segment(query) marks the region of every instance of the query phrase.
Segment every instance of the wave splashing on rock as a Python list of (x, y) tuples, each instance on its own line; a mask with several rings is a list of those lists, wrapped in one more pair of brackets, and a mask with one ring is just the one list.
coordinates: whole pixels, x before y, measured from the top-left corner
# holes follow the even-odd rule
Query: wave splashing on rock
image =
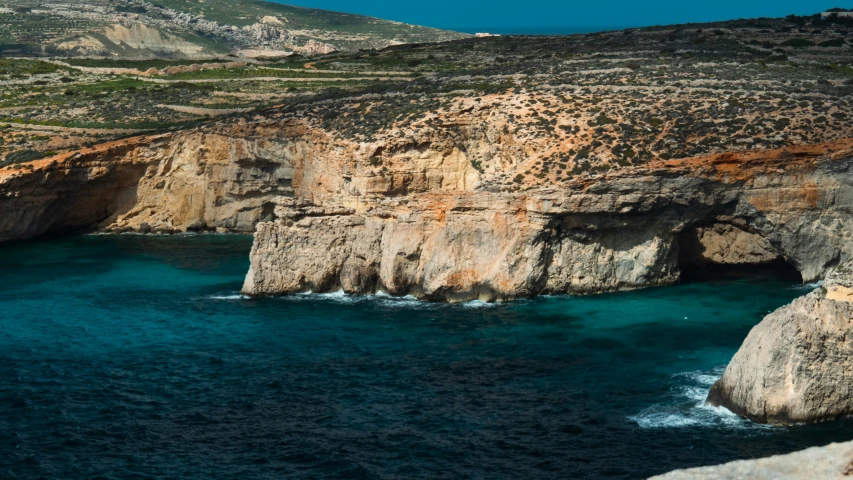
[(706, 404), (706, 399), (711, 386), (723, 373), (725, 367), (720, 367), (707, 371), (696, 371), (679, 373), (672, 376), (672, 380), (675, 384), (670, 389), (671, 394), (667, 401), (652, 405), (636, 415), (627, 417), (631, 421), (635, 422), (642, 428), (668, 428), (701, 427), (735, 429), (749, 429), (762, 430), (768, 427), (741, 418), (727, 409)]

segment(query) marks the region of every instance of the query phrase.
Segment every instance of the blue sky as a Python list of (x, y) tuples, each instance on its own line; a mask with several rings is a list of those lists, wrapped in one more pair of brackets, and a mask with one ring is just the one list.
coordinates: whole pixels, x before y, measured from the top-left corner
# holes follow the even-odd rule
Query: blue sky
[(618, 0), (523, 0), (359, 0), (275, 0), (283, 3), (363, 14), (410, 23), (446, 28), (503, 27), (529, 28), (538, 27), (577, 27), (586, 28), (635, 26), (708, 21), (767, 16), (784, 16), (792, 13), (803, 14), (815, 13), (831, 7), (853, 8), (853, 0)]

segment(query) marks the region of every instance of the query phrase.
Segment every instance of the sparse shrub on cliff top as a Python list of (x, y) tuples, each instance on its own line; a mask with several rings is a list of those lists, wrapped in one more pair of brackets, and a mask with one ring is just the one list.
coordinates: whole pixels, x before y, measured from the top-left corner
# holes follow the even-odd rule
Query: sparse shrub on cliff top
[(814, 46), (814, 43), (808, 40), (800, 38), (796, 38), (785, 41), (780, 45), (793, 47), (798, 48), (803, 48), (807, 47)]
[(9, 154), (0, 162), (0, 166), (4, 166), (23, 163), (37, 160), (46, 156), (51, 152), (41, 152), (27, 149), (13, 152)]
[(845, 44), (845, 40), (842, 38), (837, 38), (839, 39), (835, 39), (822, 42), (818, 44), (821, 47), (843, 47)]

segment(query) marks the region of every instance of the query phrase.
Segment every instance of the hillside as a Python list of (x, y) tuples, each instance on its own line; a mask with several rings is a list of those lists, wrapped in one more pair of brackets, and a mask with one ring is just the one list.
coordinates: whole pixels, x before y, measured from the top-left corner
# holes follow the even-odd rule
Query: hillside
[(7, 59), (0, 63), (0, 163), (9, 165), (150, 129), (189, 128), (220, 116), (224, 121), (261, 114), (292, 117), (347, 142), (381, 143), (434, 135), (446, 139), (461, 137), (465, 131), (492, 125), (515, 143), (490, 153), (467, 151), (472, 165), (487, 174), (482, 181), (509, 188), (560, 183), (576, 177), (654, 161), (752, 149), (777, 148), (853, 137), (853, 28), (840, 20), (822, 20), (819, 16), (660, 27), (564, 37), (492, 37), (433, 44), (396, 46), (376, 51), (342, 52), (311, 58), (299, 56), (261, 62), (135, 61), (67, 59), (63, 62)]
[(11, 0), (0, 6), (0, 54), (7, 56), (44, 56), (126, 58), (203, 58), (229, 54), (244, 56), (282, 56), (294, 52), (309, 54), (385, 47), (396, 44), (433, 42), (463, 38), (467, 35), (357, 15), (284, 5), (256, 0), (161, 0), (154, 3), (141, 0), (67, 0), (55, 3), (42, 0)]

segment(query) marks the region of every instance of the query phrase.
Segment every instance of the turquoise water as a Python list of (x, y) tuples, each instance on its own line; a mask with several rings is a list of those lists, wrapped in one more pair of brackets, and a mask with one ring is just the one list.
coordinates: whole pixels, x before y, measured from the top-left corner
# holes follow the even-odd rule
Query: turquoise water
[(218, 236), (168, 237), (76, 237), (0, 248), (0, 478), (98, 479), (461, 478), (640, 478), (678, 468), (774, 454), (850, 438), (850, 423), (804, 428), (768, 428), (701, 405), (704, 396), (753, 324), (769, 311), (805, 292), (789, 280), (758, 277), (693, 283), (637, 292), (581, 298), (555, 297), (497, 305), (475, 303), (451, 306), (384, 297), (354, 298), (338, 294), (250, 300), (237, 294), (247, 267), (251, 238)]

